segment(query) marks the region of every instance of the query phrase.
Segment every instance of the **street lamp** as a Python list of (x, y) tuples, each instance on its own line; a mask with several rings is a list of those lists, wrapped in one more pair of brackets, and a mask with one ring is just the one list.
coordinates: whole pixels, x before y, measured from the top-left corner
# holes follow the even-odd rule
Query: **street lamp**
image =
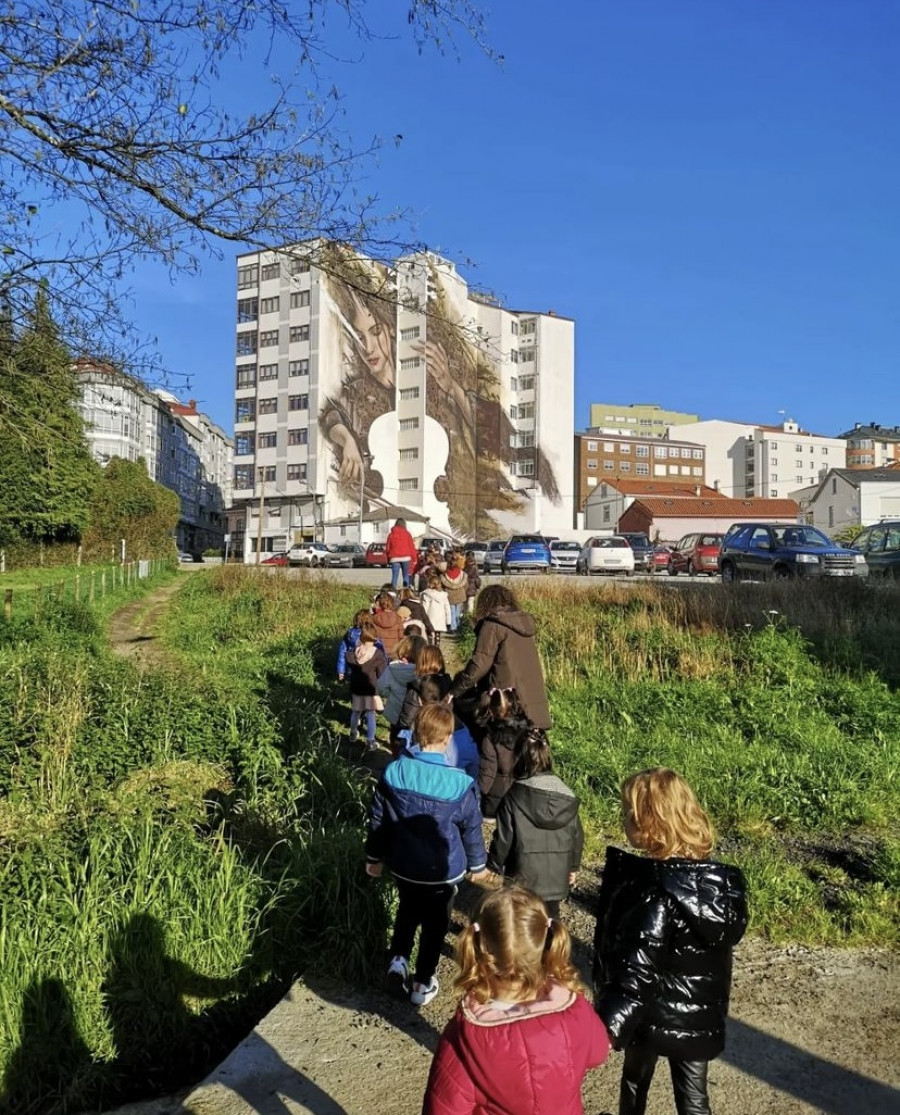
[(365, 504), (365, 480), (367, 471), (373, 460), (372, 454), (367, 451), (361, 454), (361, 467), (359, 501), (359, 542), (362, 546), (363, 523)]

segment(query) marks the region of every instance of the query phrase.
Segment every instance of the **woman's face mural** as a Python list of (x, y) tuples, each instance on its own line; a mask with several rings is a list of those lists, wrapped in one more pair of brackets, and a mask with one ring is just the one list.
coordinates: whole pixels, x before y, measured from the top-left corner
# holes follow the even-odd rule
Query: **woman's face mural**
[(383, 383), (392, 383), (394, 376), (392, 339), (386, 326), (377, 320), (371, 311), (361, 302), (357, 300), (351, 323), (359, 343), (363, 359), (373, 375)]

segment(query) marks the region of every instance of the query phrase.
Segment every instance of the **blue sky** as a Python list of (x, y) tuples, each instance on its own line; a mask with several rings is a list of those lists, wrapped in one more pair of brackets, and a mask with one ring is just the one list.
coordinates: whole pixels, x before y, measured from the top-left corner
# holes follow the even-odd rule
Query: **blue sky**
[[(357, 61), (326, 72), (345, 94), (346, 126), (355, 138), (404, 136), (400, 146), (386, 145), (361, 187), (378, 194), (385, 210), (408, 206), (415, 214), (415, 236), (453, 257), (470, 259), (465, 277), (502, 295), (511, 308), (551, 309), (576, 319), (576, 426), (586, 425), (590, 402), (652, 402), (710, 417), (776, 424), (783, 410), (807, 429), (833, 435), (857, 422), (900, 423), (900, 4), (893, 0), (569, 0), (552, 6), (532, 0), (494, 0), (489, 37), (506, 62), (497, 67), (461, 39), (460, 58), (420, 53), (404, 34), (352, 48)], [(135, 320), (158, 341), (166, 365), (192, 377), (189, 395), (228, 430), (233, 430), (235, 251), (227, 245), (223, 262), (205, 264), (201, 279), (172, 281), (159, 269), (144, 265), (134, 277)], [(238, 87), (253, 87), (244, 64)]]

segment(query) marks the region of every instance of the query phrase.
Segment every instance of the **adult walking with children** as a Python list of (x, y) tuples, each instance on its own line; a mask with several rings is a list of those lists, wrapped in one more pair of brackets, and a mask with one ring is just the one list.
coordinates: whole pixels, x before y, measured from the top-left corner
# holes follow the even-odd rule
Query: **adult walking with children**
[(386, 557), (392, 572), (392, 586), (395, 590), (410, 586), (410, 577), (417, 559), (417, 549), (404, 519), (398, 518), (389, 533), (386, 542)]
[(463, 698), (472, 691), (475, 699), (494, 688), (515, 690), (525, 714), (534, 726), (547, 730), (551, 725), (549, 703), (536, 643), (536, 624), (533, 616), (521, 610), (513, 592), (503, 584), (490, 584), (477, 597), (474, 616), (476, 645), (471, 658), (453, 680), (450, 695), (453, 699)]

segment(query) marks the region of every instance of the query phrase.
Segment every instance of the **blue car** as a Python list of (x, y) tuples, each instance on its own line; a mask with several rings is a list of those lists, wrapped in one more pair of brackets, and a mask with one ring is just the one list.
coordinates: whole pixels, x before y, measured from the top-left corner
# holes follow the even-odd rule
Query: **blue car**
[(511, 536), (504, 549), (501, 564), (501, 574), (506, 575), (514, 571), (538, 571), (546, 573), (550, 572), (552, 560), (549, 542), (542, 536), (537, 534), (520, 534)]
[(733, 523), (723, 540), (719, 556), (719, 566), (723, 583), (733, 582), (743, 577), (763, 580), (816, 577), (865, 577), (869, 571), (864, 554), (838, 546), (826, 535), (812, 526), (794, 523), (751, 523)]

